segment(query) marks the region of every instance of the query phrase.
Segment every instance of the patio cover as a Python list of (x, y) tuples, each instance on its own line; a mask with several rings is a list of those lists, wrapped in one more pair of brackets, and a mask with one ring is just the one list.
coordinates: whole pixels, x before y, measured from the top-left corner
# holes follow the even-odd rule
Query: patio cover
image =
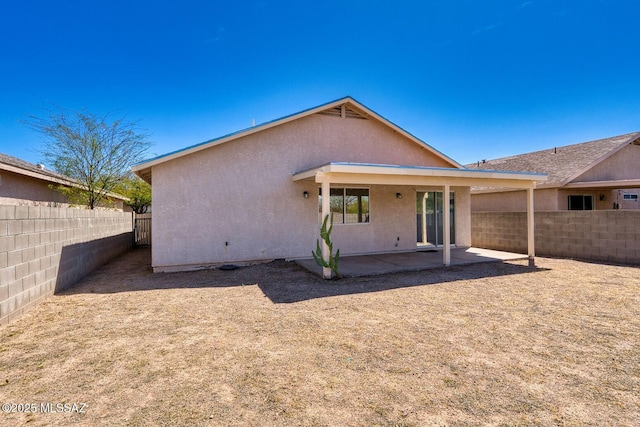
[[(449, 194), (451, 186), (470, 187), (474, 186), (503, 187), (527, 190), (527, 219), (528, 255), (531, 261), (535, 257), (534, 230), (534, 205), (533, 192), (537, 182), (546, 180), (546, 175), (526, 172), (514, 172), (430, 167), (375, 164), (367, 164), (343, 162), (332, 162), (327, 164), (299, 172), (294, 172), (292, 179), (295, 181), (313, 179), (322, 186), (322, 194), (330, 194), (330, 184), (350, 185), (441, 186), (444, 194)], [(450, 240), (450, 203), (448, 197), (443, 197), (443, 264), (448, 267), (451, 263)], [(322, 197), (322, 219), (330, 213), (329, 197)], [(323, 257), (328, 258), (328, 246), (323, 242)], [(331, 270), (324, 267), (323, 272), (324, 277), (331, 277)]]

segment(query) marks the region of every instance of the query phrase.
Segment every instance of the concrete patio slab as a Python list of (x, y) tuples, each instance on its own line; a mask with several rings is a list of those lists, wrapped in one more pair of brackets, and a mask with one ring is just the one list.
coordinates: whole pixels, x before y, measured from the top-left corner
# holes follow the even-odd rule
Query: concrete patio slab
[[(385, 274), (406, 271), (416, 271), (444, 267), (441, 249), (431, 249), (421, 248), (414, 252), (409, 252), (352, 256), (341, 257), (339, 263), (339, 270), (341, 275), (347, 277), (354, 277)], [(488, 262), (493, 262), (526, 259), (528, 255), (471, 247), (473, 248), (451, 248), (451, 266)], [(322, 274), (322, 269), (318, 267), (313, 259), (302, 259), (294, 261), (308, 270), (320, 275)]]

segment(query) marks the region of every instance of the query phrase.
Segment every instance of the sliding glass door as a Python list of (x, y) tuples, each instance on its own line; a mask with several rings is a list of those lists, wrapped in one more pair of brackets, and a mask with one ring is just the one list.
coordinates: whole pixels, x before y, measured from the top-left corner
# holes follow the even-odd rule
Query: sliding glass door
[[(444, 240), (443, 227), (444, 220), (443, 215), (443, 192), (417, 192), (416, 204), (417, 216), (417, 243), (421, 246), (426, 245), (441, 246)], [(455, 244), (455, 214), (454, 193), (450, 191), (450, 228), (451, 244)]]

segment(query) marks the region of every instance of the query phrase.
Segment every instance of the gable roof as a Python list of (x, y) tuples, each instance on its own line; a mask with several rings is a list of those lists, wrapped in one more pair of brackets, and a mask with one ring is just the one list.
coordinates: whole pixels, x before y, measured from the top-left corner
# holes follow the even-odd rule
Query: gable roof
[(194, 145), (153, 158), (137, 164), (132, 167), (133, 172), (151, 184), (151, 168), (156, 165), (194, 153), (218, 145), (290, 122), (316, 113), (339, 116), (377, 120), (430, 152), (456, 168), (463, 168), (463, 166), (405, 130), (386, 119), (349, 96), (330, 102), (261, 124)]
[(47, 169), (42, 165), (37, 165), (9, 155), (0, 153), (0, 170), (4, 170), (15, 173), (50, 182), (67, 185), (77, 185), (77, 183), (72, 179), (66, 176)]
[(560, 187), (566, 185), (576, 178), (614, 154), (628, 145), (633, 144), (640, 145), (640, 131), (618, 136), (543, 150), (534, 152), (490, 160), (485, 160), (464, 166), (469, 169), (486, 170), (519, 171), (543, 173), (548, 175), (548, 182), (538, 187)]

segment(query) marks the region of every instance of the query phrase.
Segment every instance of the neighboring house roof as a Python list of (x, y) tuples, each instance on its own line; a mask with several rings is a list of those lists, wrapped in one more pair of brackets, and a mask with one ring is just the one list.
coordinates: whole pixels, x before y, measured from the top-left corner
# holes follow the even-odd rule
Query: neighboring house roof
[[(559, 147), (507, 157), (490, 160), (484, 160), (464, 166), (469, 169), (486, 170), (521, 171), (543, 173), (548, 175), (548, 180), (538, 187), (563, 187), (584, 173), (630, 144), (640, 145), (640, 131), (623, 135), (576, 144)], [(479, 188), (475, 190), (483, 190)]]
[[(53, 183), (69, 186), (78, 187), (82, 188), (82, 185), (73, 179), (65, 175), (49, 170), (42, 164), (34, 164), (6, 154), (0, 153), (0, 171), (3, 170), (10, 172)], [(125, 201), (130, 199), (126, 197), (115, 193), (108, 192), (107, 195), (112, 198)]]
[(0, 170), (4, 170), (42, 180), (65, 185), (77, 185), (73, 179), (61, 174), (48, 170), (44, 166), (39, 164), (37, 165), (9, 155), (0, 153)]
[(405, 130), (386, 119), (352, 98), (347, 96), (343, 98), (287, 116), (248, 128), (217, 138), (156, 157), (134, 165), (131, 170), (150, 184), (151, 182), (151, 167), (190, 154), (243, 137), (277, 126), (317, 113), (350, 117), (372, 118), (380, 122), (406, 137), (456, 168), (463, 168), (463, 166)]

